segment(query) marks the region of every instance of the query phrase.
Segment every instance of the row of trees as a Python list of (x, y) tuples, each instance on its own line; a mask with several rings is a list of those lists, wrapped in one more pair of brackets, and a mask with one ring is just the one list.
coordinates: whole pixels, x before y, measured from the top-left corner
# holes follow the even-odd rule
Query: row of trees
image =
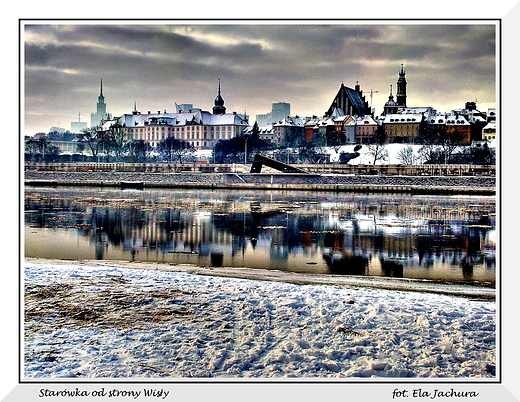
[(153, 160), (182, 163), (192, 159), (195, 153), (195, 148), (190, 144), (182, 140), (173, 137), (169, 137), (159, 142), (156, 148), (152, 147), (149, 142), (142, 140), (135, 140), (129, 141), (126, 135), (126, 131), (124, 127), (118, 124), (113, 124), (108, 131), (99, 131), (96, 129), (88, 129), (83, 131), (78, 140), (86, 145), (95, 159), (102, 157), (117, 161), (125, 160), (129, 162), (146, 162)]
[[(159, 142), (158, 146), (154, 148), (145, 140), (128, 140), (123, 126), (116, 124), (106, 131), (102, 131), (96, 128), (86, 129), (76, 137), (77, 147), (78, 152), (89, 150), (93, 160), (111, 162), (115, 161), (136, 162), (142, 162), (159, 161), (184, 163), (194, 158), (195, 149), (190, 143), (171, 137)], [(49, 135), (38, 135), (37, 138), (27, 140), (25, 144), (26, 155), (29, 160), (51, 162), (59, 159), (60, 150), (48, 139), (61, 140), (54, 132)]]
[[(94, 161), (156, 162), (187, 163), (195, 158), (195, 148), (186, 141), (170, 137), (159, 142), (157, 147), (152, 147), (146, 140), (128, 140), (125, 128), (115, 123), (109, 130), (103, 131), (96, 128), (86, 129), (76, 138), (78, 153), (88, 149)], [(250, 163), (255, 153), (266, 153), (279, 160), (291, 164), (306, 163), (304, 164), (328, 163), (329, 156), (323, 144), (310, 143), (302, 138), (289, 138), (284, 147), (276, 149), (268, 142), (260, 138), (258, 125), (255, 123), (250, 134), (219, 141), (214, 148), (212, 162), (217, 163)], [(422, 137), (418, 151), (407, 145), (396, 155), (401, 164), (418, 164), (422, 163), (435, 164), (458, 163), (495, 164), (495, 153), (485, 145), (481, 148), (461, 147), (461, 138), (433, 133)], [(52, 162), (58, 160), (60, 151), (51, 141), (71, 139), (65, 134), (50, 133), (46, 135), (40, 135), (26, 141), (25, 147), (28, 160)], [(385, 144), (380, 136), (370, 144), (364, 144), (364, 151), (369, 157), (371, 163), (384, 162), (390, 159)], [(340, 163), (346, 163), (359, 156), (360, 145), (351, 153), (340, 155)], [(336, 151), (341, 147), (337, 145)]]

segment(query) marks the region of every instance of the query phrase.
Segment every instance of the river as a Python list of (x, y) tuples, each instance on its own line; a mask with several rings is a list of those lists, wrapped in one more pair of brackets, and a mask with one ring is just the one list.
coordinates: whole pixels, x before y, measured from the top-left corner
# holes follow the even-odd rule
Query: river
[(24, 247), (26, 256), (57, 259), (90, 259), (140, 261), (164, 263), (271, 269), (303, 273), (378, 276), (449, 281), (477, 282), (490, 285), (495, 284), (496, 236), (496, 197), (450, 196), (263, 191), (159, 189), (142, 190), (82, 187), (37, 187), (25, 186)]

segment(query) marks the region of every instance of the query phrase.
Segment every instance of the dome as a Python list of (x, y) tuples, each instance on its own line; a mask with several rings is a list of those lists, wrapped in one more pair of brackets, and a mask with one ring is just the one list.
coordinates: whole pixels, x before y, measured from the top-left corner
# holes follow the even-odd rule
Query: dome
[(218, 92), (217, 97), (215, 98), (213, 110), (213, 114), (225, 114), (226, 110), (224, 106), (224, 101), (221, 95), (220, 81), (219, 79)]

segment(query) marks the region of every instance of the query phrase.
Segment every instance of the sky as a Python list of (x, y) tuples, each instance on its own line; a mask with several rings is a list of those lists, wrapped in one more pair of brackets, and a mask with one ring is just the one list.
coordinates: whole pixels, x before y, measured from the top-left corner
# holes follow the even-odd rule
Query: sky
[(247, 113), (252, 124), (257, 114), (270, 112), (272, 102), (290, 102), (292, 116), (322, 116), (329, 107), (341, 85), (353, 88), (358, 83), (378, 116), (388, 98), (392, 84), (394, 97), (401, 63), (406, 71), (408, 106), (430, 106), (441, 112), (463, 108), (466, 101), (476, 101), (480, 111), (496, 106), (498, 41), (496, 20), (416, 20), (406, 21), (356, 20), (352, 21), (310, 20), (156, 21), (152, 20), (124, 21), (27, 21), (23, 22), (22, 66), (24, 133), (28, 135), (48, 131), (52, 125), (70, 129), (70, 123), (80, 120), (90, 125), (90, 114), (95, 112), (101, 79), (108, 112), (115, 116), (132, 112), (135, 103), (140, 112), (174, 111), (176, 103), (187, 103), (211, 112), (220, 79), (222, 94), (228, 112)]

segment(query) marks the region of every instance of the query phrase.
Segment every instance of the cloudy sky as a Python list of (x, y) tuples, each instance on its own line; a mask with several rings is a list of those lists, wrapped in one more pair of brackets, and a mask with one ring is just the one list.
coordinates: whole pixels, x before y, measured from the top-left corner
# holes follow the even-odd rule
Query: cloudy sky
[(391, 84), (394, 92), (400, 66), (404, 64), (408, 86), (408, 106), (431, 106), (442, 112), (463, 107), (465, 102), (477, 100), (479, 109), (483, 111), (496, 106), (497, 27), (494, 21), (409, 21), (404, 24), (391, 21), (249, 21), (206, 21), (156, 22), (143, 20), (138, 22), (122, 21), (109, 22), (69, 21), (47, 24), (43, 21), (23, 21), (23, 41), (25, 134), (47, 132), (52, 125), (70, 129), (70, 122), (80, 119), (90, 124), (90, 113), (95, 111), (101, 78), (108, 111), (115, 116), (131, 112), (135, 101), (140, 112), (174, 111), (174, 103), (191, 103), (204, 110), (211, 110), (220, 78), (227, 112), (248, 113), (252, 123), (256, 114), (269, 112), (272, 102), (290, 102), (292, 115), (323, 115), (330, 105), (342, 82), (352, 88), (358, 81), (369, 102), (373, 91), (372, 104), (378, 115), (388, 99)]

